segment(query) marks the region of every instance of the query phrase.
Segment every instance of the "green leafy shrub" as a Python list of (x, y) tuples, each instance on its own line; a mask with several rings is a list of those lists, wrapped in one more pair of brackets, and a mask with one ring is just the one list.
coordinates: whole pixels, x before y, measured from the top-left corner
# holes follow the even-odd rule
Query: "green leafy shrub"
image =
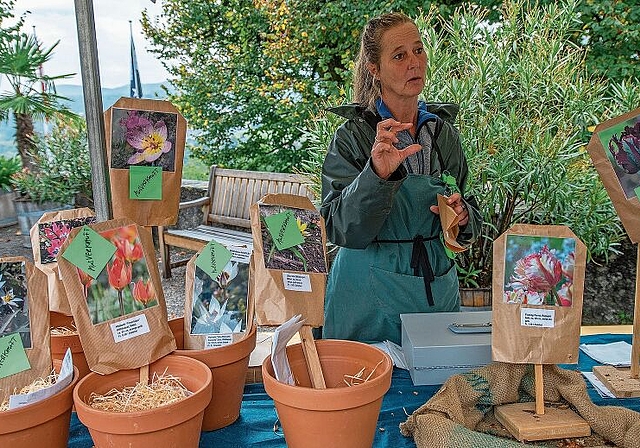
[(0, 156), (0, 191), (10, 191), (12, 188), (11, 180), (12, 176), (20, 170), (21, 166), (21, 162), (19, 156), (10, 157)]

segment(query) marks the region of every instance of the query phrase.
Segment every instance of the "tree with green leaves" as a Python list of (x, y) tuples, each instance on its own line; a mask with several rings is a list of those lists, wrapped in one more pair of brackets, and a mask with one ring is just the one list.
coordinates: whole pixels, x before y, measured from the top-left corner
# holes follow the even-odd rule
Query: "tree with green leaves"
[(16, 133), (16, 145), (24, 168), (33, 169), (32, 154), (35, 148), (34, 139), (34, 120), (43, 120), (61, 115), (76, 117), (63, 103), (66, 98), (56, 94), (55, 81), (73, 76), (72, 74), (49, 76), (42, 73), (41, 67), (50, 60), (57, 43), (48, 48), (43, 48), (34, 35), (25, 33), (21, 31), (25, 16), (18, 18), (18, 25), (5, 27), (6, 21), (14, 17), (12, 11), (15, 2), (11, 0), (0, 3), (0, 75), (4, 75), (10, 87), (0, 93), (0, 119), (7, 119), (11, 113), (15, 119)]

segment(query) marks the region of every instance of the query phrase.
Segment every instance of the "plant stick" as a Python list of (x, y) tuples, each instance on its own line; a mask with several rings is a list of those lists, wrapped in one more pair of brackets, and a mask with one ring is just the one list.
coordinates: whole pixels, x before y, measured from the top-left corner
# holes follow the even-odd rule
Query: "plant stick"
[(637, 254), (636, 271), (635, 298), (634, 307), (633, 330), (631, 360), (631, 378), (639, 378), (640, 368), (639, 364), (640, 360), (640, 341), (638, 340), (640, 336), (640, 244), (638, 244)]
[(538, 415), (544, 415), (544, 395), (543, 372), (543, 364), (534, 364), (535, 382), (535, 413)]
[(303, 325), (298, 333), (299, 333), (306, 362), (309, 374), (313, 388), (318, 389), (326, 389), (326, 385), (323, 374), (315, 342), (312, 335), (311, 326)]

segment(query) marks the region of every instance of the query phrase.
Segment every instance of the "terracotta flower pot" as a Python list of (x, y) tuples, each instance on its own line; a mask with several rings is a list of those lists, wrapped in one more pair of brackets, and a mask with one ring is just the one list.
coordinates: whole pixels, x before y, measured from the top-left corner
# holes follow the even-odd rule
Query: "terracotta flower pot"
[[(295, 344), (287, 347), (286, 351), (292, 371), (299, 385), (294, 386), (279, 382), (275, 378), (270, 355), (263, 361), (262, 368), (264, 386), (267, 393), (274, 401), (278, 416), (283, 429), (287, 446), (291, 448), (335, 447), (368, 448), (372, 446), (383, 397), (390, 387), (393, 364), (389, 356), (377, 348), (363, 343), (343, 340), (316, 340), (317, 349), (327, 389), (313, 389), (311, 385), (301, 344)], [(344, 381), (344, 375), (355, 375), (364, 367), (366, 376), (376, 369), (367, 382), (348, 387)]]
[(184, 349), (184, 320), (183, 316), (178, 318), (170, 319), (168, 322), (171, 330), (174, 336), (176, 343), (177, 349)]
[(204, 410), (211, 398), (212, 375), (210, 369), (202, 363), (192, 358), (170, 354), (151, 364), (149, 370), (149, 379), (156, 373), (161, 376), (164, 372), (180, 378), (181, 382), (193, 395), (176, 402), (158, 408), (145, 411), (114, 413), (91, 408), (87, 403), (91, 393), (104, 394), (113, 389), (121, 390), (126, 387), (135, 385), (139, 379), (139, 369), (123, 370), (107, 375), (99, 375), (92, 372), (79, 381), (74, 391), (73, 398), (79, 420), (89, 429), (95, 448), (120, 447), (134, 448), (167, 447), (198, 448)]
[(211, 400), (205, 411), (204, 419), (202, 427), (202, 431), (211, 431), (225, 427), (236, 421), (239, 416), (250, 356), (256, 345), (256, 327), (255, 324), (249, 334), (244, 338), (231, 344), (216, 348), (200, 350), (176, 350), (174, 353), (196, 359), (210, 366), (213, 378), (213, 390)]
[[(46, 442), (46, 446), (52, 448), (64, 448), (68, 447), (69, 427), (73, 403), (73, 391), (78, 379), (78, 370), (74, 366), (74, 378), (68, 386), (56, 394), (48, 398), (29, 405), (12, 410), (0, 412), (0, 418), (2, 422), (0, 426), (0, 447), (29, 448), (41, 446)], [(58, 372), (62, 362), (54, 361), (54, 367)]]
[[(78, 333), (73, 334), (67, 334), (63, 335), (51, 334), (51, 340), (50, 347), (52, 359), (62, 361), (66, 352), (67, 348), (71, 348), (74, 366), (78, 368), (79, 378), (80, 379), (87, 375), (90, 371)], [(50, 323), (51, 327), (64, 327), (71, 328), (74, 317), (55, 312), (50, 312)]]

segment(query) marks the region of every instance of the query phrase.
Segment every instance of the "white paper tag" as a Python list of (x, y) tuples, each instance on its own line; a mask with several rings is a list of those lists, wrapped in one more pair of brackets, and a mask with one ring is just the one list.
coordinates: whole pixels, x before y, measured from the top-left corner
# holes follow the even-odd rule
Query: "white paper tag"
[(551, 309), (523, 308), (521, 308), (521, 326), (532, 327), (538, 327), (553, 328), (555, 325), (555, 310)]
[(231, 344), (233, 340), (232, 334), (209, 334), (205, 335), (205, 340), (204, 349), (220, 347)]
[(283, 272), (283, 280), (284, 288), (288, 290), (306, 292), (312, 292), (311, 286), (310, 277), (308, 274), (296, 274), (285, 272)]
[(150, 331), (147, 319), (144, 313), (136, 316), (110, 324), (115, 343), (121, 342), (146, 333)]
[(24, 394), (14, 395), (10, 395), (9, 400), (9, 410), (15, 409), (27, 405), (37, 402), (54, 395), (69, 385), (73, 379), (73, 363), (71, 350), (67, 348), (56, 383), (47, 388)]
[(249, 264), (251, 255), (252, 249), (246, 246), (241, 246), (229, 245), (225, 247), (231, 252), (232, 256), (231, 261), (240, 262), (240, 263)]

